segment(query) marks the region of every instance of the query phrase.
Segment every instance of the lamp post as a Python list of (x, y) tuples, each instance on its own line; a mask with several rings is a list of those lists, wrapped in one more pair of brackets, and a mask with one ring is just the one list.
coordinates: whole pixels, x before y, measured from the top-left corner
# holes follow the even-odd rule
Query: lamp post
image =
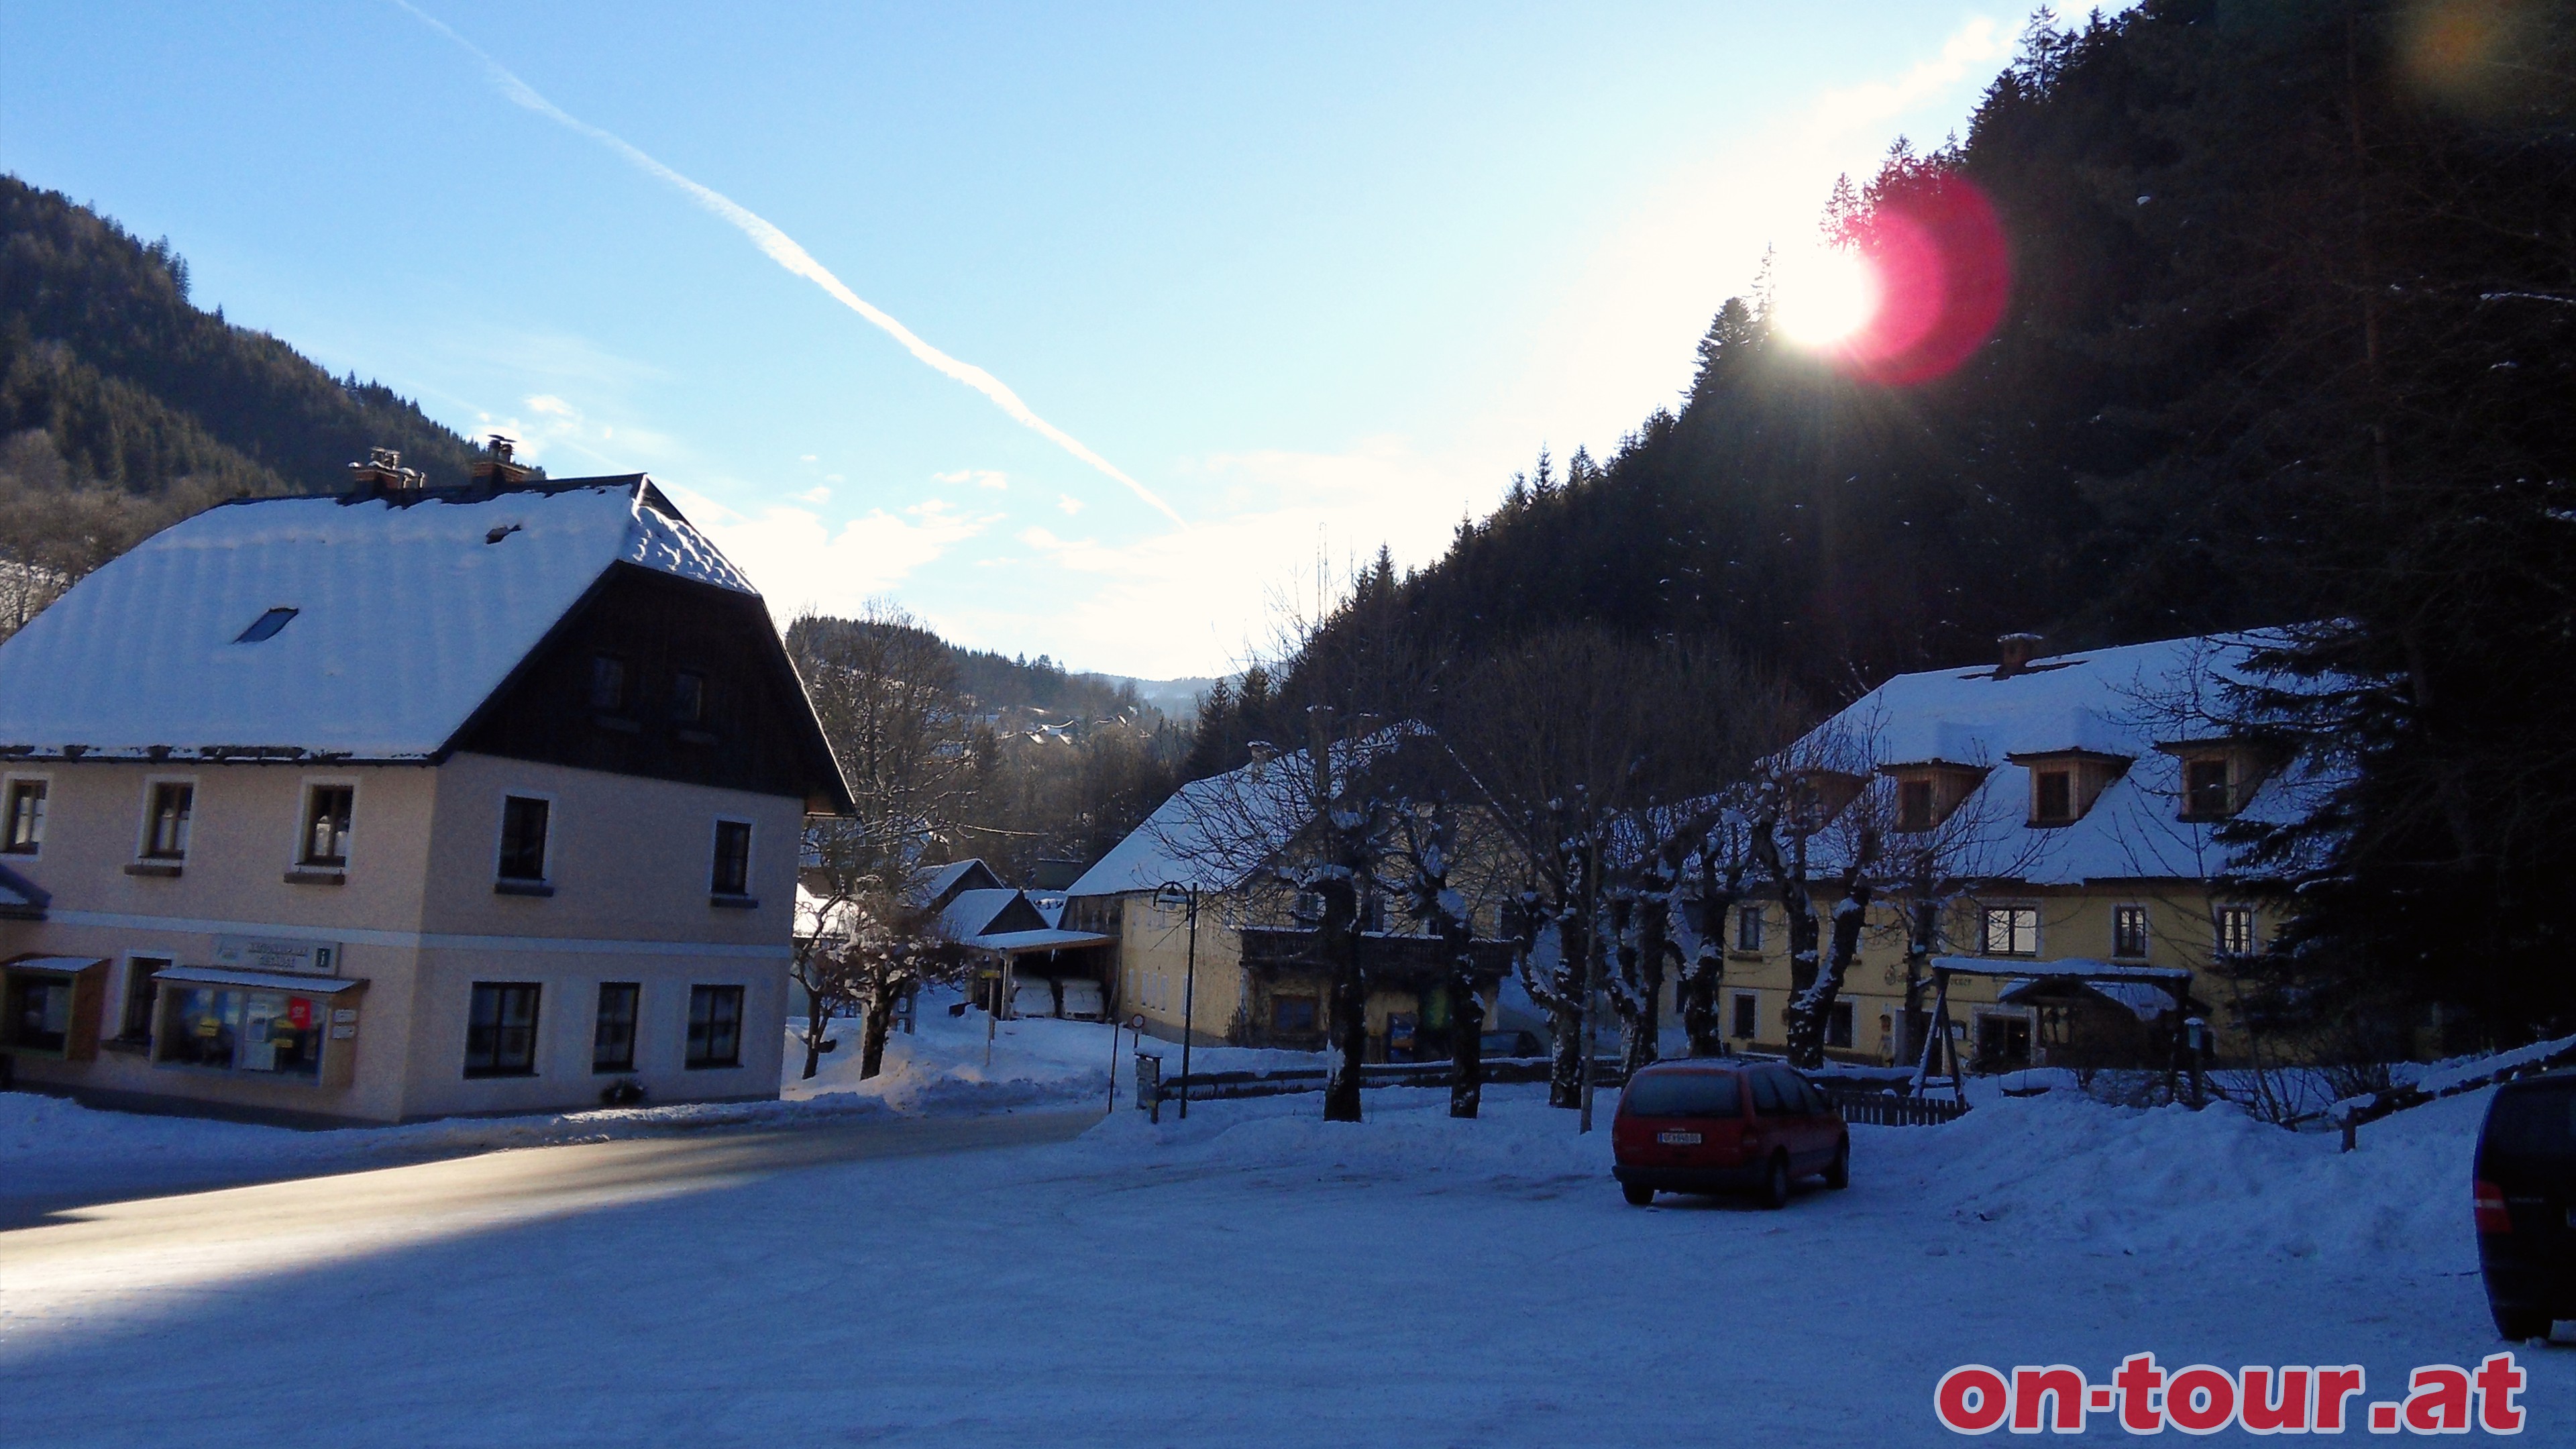
[(1178, 1108), (1180, 1119), (1186, 1120), (1189, 1099), (1187, 1081), (1190, 1071), (1191, 1040), (1194, 1024), (1195, 933), (1198, 911), (1198, 889), (1194, 886), (1184, 886), (1175, 881), (1166, 881), (1158, 887), (1155, 897), (1157, 906), (1166, 911), (1185, 908), (1188, 933), (1186, 949), (1182, 1087)]

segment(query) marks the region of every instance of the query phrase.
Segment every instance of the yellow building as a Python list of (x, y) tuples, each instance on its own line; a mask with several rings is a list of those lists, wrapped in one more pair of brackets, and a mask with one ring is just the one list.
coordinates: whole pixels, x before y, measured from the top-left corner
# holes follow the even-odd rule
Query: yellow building
[[(1962, 1055), (1987, 1069), (2054, 1063), (2105, 1065), (2162, 1052), (2190, 1014), (2207, 1018), (2221, 1058), (2243, 1051), (2226, 960), (2258, 951), (2276, 926), (2271, 906), (2219, 884), (2230, 854), (2215, 832), (2231, 818), (2286, 819), (2307, 808), (2310, 787), (2258, 746), (2211, 724), (2226, 684), (2239, 676), (2251, 639), (2214, 635), (2039, 658), (2017, 637), (1995, 667), (1918, 672), (1887, 681), (1792, 747), (1812, 806), (1803, 818), (1822, 937), (1829, 949), (1839, 863), (1865, 827), (1877, 831), (1889, 862), (1917, 862), (1916, 885), (1889, 869), (1826, 1028), (1829, 1055), (1849, 1062), (1912, 1063), (1922, 1038), (1906, 1029), (1909, 925), (1928, 904), (1937, 926), (1931, 965), (1952, 969), (1948, 1003)], [(1789, 957), (1789, 918), (1776, 893), (1737, 908), (1729, 921), (1721, 1013), (1729, 1039), (1749, 1050), (1779, 1049), (1791, 994), (1804, 984)], [(1934, 987), (1924, 978), (1916, 999), (1928, 1011)]]
[[(1278, 870), (1314, 819), (1304, 753), (1299, 751), (1186, 785), (1067, 889), (1062, 926), (1115, 938), (1114, 1016), (1143, 1019), (1147, 1032), (1167, 1039), (1313, 1050), (1326, 1046), (1333, 1021), (1329, 975), (1315, 956), (1311, 913)], [(1461, 1021), (1441, 980), (1448, 971), (1444, 947), (1383, 898), (1364, 898), (1361, 947), (1373, 987), (1365, 1008), (1371, 1061), (1445, 1059), (1454, 1031), (1486, 1028), (1498, 1019), (1494, 986), (1509, 968), (1509, 945), (1489, 938), (1474, 943), (1487, 1011), (1484, 1019)], [(1465, 889), (1480, 936), (1489, 937), (1497, 918), (1494, 904)], [(1471, 841), (1458, 854), (1469, 860), (1480, 858)]]

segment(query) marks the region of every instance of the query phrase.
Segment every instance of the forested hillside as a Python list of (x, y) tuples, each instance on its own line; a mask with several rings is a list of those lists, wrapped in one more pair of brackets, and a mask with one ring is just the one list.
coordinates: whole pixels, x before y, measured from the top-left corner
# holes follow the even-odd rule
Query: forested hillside
[(64, 196), (0, 175), (0, 635), (12, 630), (52, 590), (167, 522), (221, 498), (246, 493), (332, 490), (344, 484), (346, 464), (389, 446), (437, 480), (463, 481), (472, 446), (381, 385), (335, 378), (273, 336), (232, 325), (191, 303), (187, 263), (166, 240), (148, 244)]
[[(1992, 332), (1940, 374), (1888, 379), (1788, 343), (1761, 280), (1712, 320), (1692, 388), (1601, 458), (1544, 459), (1426, 570), (1365, 572), (1344, 608), (1270, 671), (1264, 696), (1213, 701), (1201, 740), (1298, 739), (1311, 702), (1375, 715), (1435, 711), (1458, 671), (1541, 630), (1581, 623), (1629, 636), (1712, 640), (1828, 706), (1899, 670), (1986, 661), (2000, 633), (2033, 629), (2072, 649), (2244, 625), (2325, 621), (2276, 662), (2331, 689), (2270, 703), (2281, 738), (2354, 781), (2312, 826), (2263, 843), (2301, 913), (2278, 952), (2285, 1008), (2430, 997), (2515, 1026), (2576, 1020), (2562, 893), (2576, 866), (2576, 758), (2563, 748), (2576, 690), (2576, 434), (2564, 422), (2576, 378), (2576, 27), (2563, 5), (2377, 0), (2149, 0), (2117, 18), (2033, 29), (1960, 138), (1932, 151), (1903, 146), (1821, 218), (1834, 237), (1868, 237), (1875, 221), (1926, 216), (1967, 190), (1989, 201), (2008, 255), (2009, 291)], [(1196, 769), (1239, 763), (1207, 748)]]

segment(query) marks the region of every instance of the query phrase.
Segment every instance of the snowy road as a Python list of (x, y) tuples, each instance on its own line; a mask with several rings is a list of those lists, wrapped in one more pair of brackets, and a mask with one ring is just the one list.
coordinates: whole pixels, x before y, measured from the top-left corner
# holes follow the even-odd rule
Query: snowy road
[[(2416, 1363), (2471, 1361), (2495, 1348), (2477, 1291), (2462, 1183), (2475, 1098), (2391, 1118), (2353, 1155), (2218, 1113), (2128, 1112), (2054, 1098), (1991, 1104), (1950, 1128), (1860, 1131), (1855, 1186), (1769, 1213), (1730, 1203), (1627, 1209), (1603, 1178), (1601, 1140), (1574, 1141), (1565, 1115), (1505, 1092), (1480, 1123), (1449, 1123), (1426, 1097), (1388, 1092), (1357, 1129), (1298, 1116), (1296, 1100), (1203, 1106), (1186, 1127), (1121, 1115), (1073, 1142), (794, 1164), (794, 1150), (739, 1138), (600, 1144), (172, 1200), (0, 1238), (0, 1441), (13, 1445), (1106, 1445), (1905, 1444), (1946, 1442), (1928, 1412), (1932, 1383), (1950, 1365), (2073, 1362), (2099, 1375), (2142, 1348), (2168, 1363), (2363, 1363), (2382, 1393)], [(2534, 1443), (2563, 1442), (2576, 1419), (2576, 1351), (2527, 1348)], [(1028, 1117), (975, 1132), (1061, 1132), (1067, 1120)]]

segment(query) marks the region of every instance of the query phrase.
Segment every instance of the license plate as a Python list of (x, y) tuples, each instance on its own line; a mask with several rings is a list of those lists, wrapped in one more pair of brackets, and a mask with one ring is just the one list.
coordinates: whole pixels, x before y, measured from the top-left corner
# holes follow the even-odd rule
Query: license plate
[(1699, 1145), (1703, 1140), (1702, 1134), (1695, 1131), (1668, 1130), (1659, 1133), (1657, 1139), (1661, 1143), (1672, 1145)]

